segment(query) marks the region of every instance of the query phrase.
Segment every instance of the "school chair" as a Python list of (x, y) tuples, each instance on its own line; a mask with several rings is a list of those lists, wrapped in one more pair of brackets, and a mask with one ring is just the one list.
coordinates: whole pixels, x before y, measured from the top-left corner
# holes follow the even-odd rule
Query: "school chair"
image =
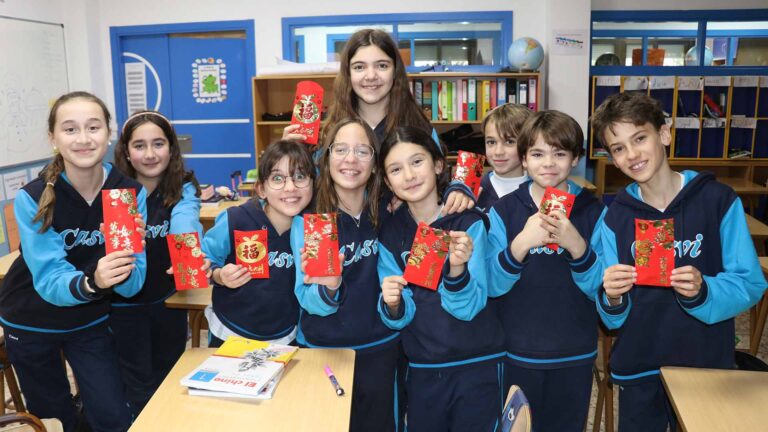
[(12, 366), (8, 357), (5, 345), (3, 330), (0, 327), (0, 368), (2, 368), (2, 373), (0, 373), (0, 414), (5, 414), (7, 408), (6, 403), (4, 382), (7, 382), (8, 387), (13, 405), (15, 411), (23, 413), (26, 411), (21, 392)]
[(532, 430), (530, 406), (528, 401), (520, 387), (513, 384), (510, 388), (509, 393), (505, 402), (504, 409), (502, 415), (502, 421), (500, 430), (503, 432), (531, 432)]
[(40, 419), (32, 414), (24, 413), (11, 413), (0, 416), (0, 432), (63, 432), (63, 427), (61, 423), (58, 419)]
[[(599, 353), (597, 362), (593, 369), (598, 388), (595, 412), (593, 423), (593, 432), (600, 432), (600, 426), (604, 415), (605, 423), (605, 432), (614, 432), (614, 397), (613, 386), (610, 380), (609, 361), (614, 335), (600, 324), (598, 327), (598, 345)], [(599, 363), (600, 367), (596, 364)]]

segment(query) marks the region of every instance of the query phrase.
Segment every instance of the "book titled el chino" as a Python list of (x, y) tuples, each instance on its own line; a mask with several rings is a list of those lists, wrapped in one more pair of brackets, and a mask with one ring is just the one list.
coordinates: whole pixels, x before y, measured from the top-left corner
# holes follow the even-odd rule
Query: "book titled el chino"
[(254, 396), (258, 396), (266, 386), (279, 375), (299, 348), (291, 346), (253, 340), (235, 336), (230, 336), (215, 353), (182, 379), (181, 384), (190, 388)]

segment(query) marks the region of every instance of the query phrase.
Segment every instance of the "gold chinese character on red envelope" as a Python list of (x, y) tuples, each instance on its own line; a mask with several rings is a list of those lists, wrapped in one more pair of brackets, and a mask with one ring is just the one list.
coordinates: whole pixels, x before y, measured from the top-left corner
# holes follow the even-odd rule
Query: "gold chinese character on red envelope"
[(297, 87), (291, 123), (300, 125), (299, 129), (293, 133), (302, 134), (306, 136), (305, 144), (317, 144), (319, 136), (323, 105), (324, 89), (320, 84), (312, 81), (301, 81), (297, 83)]
[(305, 274), (312, 277), (333, 276), (341, 276), (341, 267), (339, 257), (339, 249), (336, 218), (336, 213), (329, 213), (325, 214), (304, 214), (304, 232), (305, 252), (308, 256)]
[(102, 203), (104, 230), (106, 253), (111, 253), (115, 251), (128, 250), (138, 253), (143, 251), (142, 236), (136, 230), (135, 218), (139, 216), (135, 191), (131, 189), (111, 189), (102, 191)]
[(205, 273), (202, 269), (204, 262), (204, 257), (202, 251), (198, 232), (189, 232), (191, 233), (171, 234), (166, 237), (168, 245), (175, 284), (177, 290), (183, 290), (208, 287), (208, 281)]
[(269, 279), (268, 238), (268, 230), (240, 231), (234, 230), (235, 248), (236, 263), (247, 268), (253, 279)]
[[(575, 199), (575, 195), (568, 193), (552, 187), (546, 187), (540, 207), (540, 212), (547, 215), (557, 215), (557, 217), (562, 217), (569, 218)], [(556, 244), (547, 244), (546, 247), (557, 252), (559, 246)]]
[(451, 239), (448, 231), (433, 228), (421, 221), (418, 226), (406, 265), (403, 277), (409, 282), (434, 291), (438, 287), (443, 267), (448, 254)]
[(468, 186), (472, 191), (476, 198), (478, 198), (481, 181), (483, 174), (485, 160), (485, 156), (480, 155), (473, 153), (460, 150), (458, 153), (456, 169), (454, 175), (454, 179), (460, 181)]
[(671, 287), (670, 275), (674, 267), (674, 218), (660, 220), (651, 220), (635, 219), (635, 266), (637, 273), (637, 279), (636, 284), (643, 285)]

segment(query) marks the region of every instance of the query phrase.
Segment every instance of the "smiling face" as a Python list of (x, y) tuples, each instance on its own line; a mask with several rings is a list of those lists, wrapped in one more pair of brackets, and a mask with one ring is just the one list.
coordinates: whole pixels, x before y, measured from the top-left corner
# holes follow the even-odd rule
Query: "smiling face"
[(77, 169), (82, 170), (89, 170), (100, 165), (107, 150), (109, 138), (109, 128), (102, 109), (99, 104), (82, 98), (75, 98), (61, 104), (56, 112), (55, 123), (52, 132), (49, 132), (49, 141), (60, 152), (67, 170)]
[(142, 183), (149, 181), (159, 181), (168, 166), (170, 159), (170, 144), (162, 129), (152, 122), (145, 122), (133, 130), (128, 145), (128, 159), (133, 167), (136, 171), (136, 178)]
[(394, 80), (394, 72), (395, 66), (393, 60), (383, 51), (375, 45), (367, 45), (359, 48), (350, 60), (350, 81), (354, 92), (357, 96), (359, 104), (376, 105), (387, 105)]
[(495, 174), (501, 177), (518, 177), (523, 175), (522, 162), (518, 155), (516, 139), (506, 139), (500, 135), (494, 122), (488, 122), (485, 127), (485, 155)]
[(665, 125), (658, 130), (649, 122), (639, 126), (632, 123), (622, 122), (613, 124), (604, 131), (604, 142), (613, 160), (614, 165), (620, 169), (623, 173), (639, 184), (646, 183), (667, 164), (666, 160), (665, 147), (670, 145), (671, 137), (669, 127)]
[(529, 147), (523, 160), (523, 166), (526, 170), (529, 177), (539, 186), (543, 188), (552, 187), (567, 191), (567, 180), (571, 170), (578, 164), (578, 157), (575, 157), (571, 152), (551, 145), (546, 142), (540, 134), (537, 137), (533, 146)]
[[(329, 170), (334, 186), (337, 190), (358, 191), (365, 188), (373, 172), (374, 160), (373, 156), (367, 161), (359, 159), (356, 154), (373, 154), (373, 148), (363, 127), (356, 123), (350, 123), (340, 128), (336, 134), (330, 149)], [(344, 151), (348, 151), (346, 155), (341, 155)]]
[[(274, 223), (276, 218), (283, 220), (289, 220), (307, 207), (312, 197), (312, 179), (305, 179), (310, 175), (299, 171), (290, 172), (290, 160), (288, 156), (283, 156), (272, 168), (265, 184), (257, 183), (257, 194), (267, 202), (266, 214)], [(277, 184), (284, 182), (283, 188), (278, 189), (270, 185)], [(297, 180), (302, 187), (296, 187)]]
[(387, 184), (396, 196), (407, 203), (420, 203), (426, 199), (437, 198), (437, 175), (442, 172), (442, 162), (438, 161), (436, 165), (430, 154), (424, 147), (414, 143), (400, 142), (391, 148), (384, 162), (384, 166)]

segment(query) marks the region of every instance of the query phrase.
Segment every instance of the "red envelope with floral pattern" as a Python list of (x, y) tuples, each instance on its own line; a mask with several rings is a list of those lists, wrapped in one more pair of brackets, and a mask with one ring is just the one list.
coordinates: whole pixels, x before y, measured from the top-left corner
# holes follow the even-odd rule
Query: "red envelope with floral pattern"
[(235, 251), (236, 263), (247, 268), (254, 279), (269, 279), (268, 238), (268, 230), (240, 231), (234, 230)]
[(645, 285), (667, 287), (671, 286), (670, 276), (674, 266), (674, 219), (652, 220), (635, 219), (635, 266), (637, 273), (636, 285)]
[[(561, 217), (569, 218), (575, 199), (575, 195), (568, 193), (552, 187), (547, 187), (544, 192), (544, 196), (540, 205), (540, 212), (547, 215), (552, 215), (553, 213)], [(546, 247), (557, 252), (559, 246), (556, 244), (547, 244)]]
[(176, 290), (185, 290), (197, 288), (204, 288), (209, 286), (205, 272), (201, 269), (204, 264), (204, 257), (201, 248), (201, 244), (198, 232), (189, 232), (191, 233), (173, 234), (166, 235)]
[(419, 222), (403, 277), (410, 283), (432, 290), (437, 290), (442, 270), (448, 254), (451, 239), (448, 231), (432, 228), (424, 222)]
[(460, 181), (469, 186), (476, 198), (479, 196), (479, 191), (484, 168), (485, 156), (480, 155), (473, 153), (460, 150), (458, 153), (456, 169), (453, 178)]
[(107, 254), (117, 251), (128, 250), (138, 253), (143, 252), (142, 237), (136, 230), (135, 218), (139, 216), (136, 195), (134, 189), (110, 189), (102, 191), (102, 203), (105, 244)]
[(311, 277), (334, 276), (341, 276), (341, 267), (339, 257), (339, 249), (336, 218), (336, 213), (329, 213), (325, 214), (304, 214), (304, 231), (305, 251), (308, 256), (305, 274)]
[(301, 81), (297, 83), (297, 89), (295, 99), (291, 124), (299, 124), (300, 128), (295, 133), (302, 134), (307, 137), (305, 144), (317, 144), (319, 136), (322, 111), (323, 107), (324, 88), (318, 83), (311, 81)]

